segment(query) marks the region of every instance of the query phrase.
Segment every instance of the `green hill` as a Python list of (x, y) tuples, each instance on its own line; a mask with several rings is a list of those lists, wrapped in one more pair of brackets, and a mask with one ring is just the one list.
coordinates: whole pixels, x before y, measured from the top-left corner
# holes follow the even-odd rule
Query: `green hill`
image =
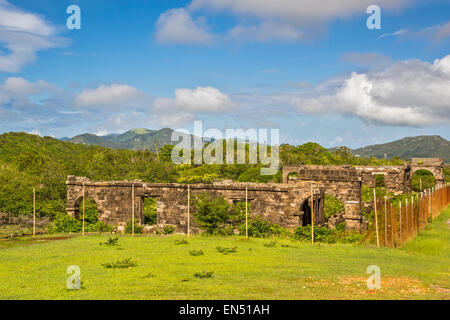
[(403, 159), (410, 159), (413, 157), (424, 157), (443, 158), (445, 163), (450, 163), (450, 141), (447, 140), (439, 136), (418, 136), (416, 137), (408, 137), (395, 141), (387, 143), (368, 146), (352, 150), (351, 151), (354, 155), (358, 155), (362, 157), (371, 157), (384, 158), (386, 153), (387, 159), (391, 159), (394, 157), (399, 157)]
[(68, 139), (63, 139), (66, 141), (79, 144), (90, 145), (98, 145), (110, 148), (134, 150), (151, 150), (155, 151), (165, 145), (173, 145), (177, 143), (170, 140), (174, 130), (169, 128), (165, 128), (158, 130), (151, 130), (143, 128), (136, 129), (130, 130), (122, 134), (112, 134), (105, 136), (98, 136), (94, 134), (85, 133)]

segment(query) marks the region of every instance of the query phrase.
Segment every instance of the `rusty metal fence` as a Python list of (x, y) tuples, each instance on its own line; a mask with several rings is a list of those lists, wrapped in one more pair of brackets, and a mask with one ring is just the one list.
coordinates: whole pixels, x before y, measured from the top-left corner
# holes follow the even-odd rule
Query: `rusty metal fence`
[(401, 247), (409, 240), (413, 238), (446, 208), (450, 203), (450, 185), (439, 185), (434, 188), (406, 197), (401, 197), (401, 201), (386, 197), (383, 199), (377, 198), (375, 208), (374, 217), (369, 227), (367, 236), (363, 242), (371, 241), (376, 242), (378, 246), (383, 246), (395, 248)]

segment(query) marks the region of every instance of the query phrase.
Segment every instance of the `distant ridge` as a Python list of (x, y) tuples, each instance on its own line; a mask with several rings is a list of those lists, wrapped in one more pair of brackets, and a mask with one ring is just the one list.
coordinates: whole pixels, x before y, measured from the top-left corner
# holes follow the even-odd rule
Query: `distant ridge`
[[(450, 142), (442, 137), (434, 135), (435, 136), (426, 136), (406, 137), (402, 139), (383, 144), (377, 144), (355, 149), (348, 149), (352, 154), (364, 157), (369, 157), (384, 158), (385, 156), (389, 159), (396, 157), (403, 159), (410, 159), (413, 157), (432, 157), (443, 158), (445, 163), (450, 163)], [(177, 143), (170, 140), (174, 130), (169, 128), (165, 128), (158, 130), (153, 130), (142, 128), (137, 128), (121, 134), (111, 134), (103, 136), (87, 133), (70, 138), (63, 138), (59, 140), (86, 145), (98, 145), (106, 147), (133, 150), (151, 149), (155, 152), (156, 146), (159, 148), (165, 145), (173, 145)], [(339, 148), (333, 148), (329, 151), (334, 151)]]
[(431, 136), (424, 136), (408, 137), (388, 143), (372, 145), (357, 149), (351, 150), (352, 154), (361, 156), (362, 157), (371, 157), (384, 158), (385, 154), (388, 159), (395, 157), (399, 157), (402, 159), (410, 159), (413, 157), (424, 157), (443, 158), (445, 163), (450, 163), (450, 142), (442, 137), (435, 135)]
[(134, 150), (143, 150), (143, 149), (156, 151), (154, 149), (167, 145), (173, 145), (177, 143), (170, 140), (174, 130), (169, 128), (165, 128), (158, 130), (153, 130), (142, 128), (137, 128), (121, 134), (111, 134), (104, 136), (99, 136), (94, 134), (86, 133), (75, 136), (71, 138), (66, 138), (60, 139), (69, 142), (87, 145), (98, 145), (111, 148)]

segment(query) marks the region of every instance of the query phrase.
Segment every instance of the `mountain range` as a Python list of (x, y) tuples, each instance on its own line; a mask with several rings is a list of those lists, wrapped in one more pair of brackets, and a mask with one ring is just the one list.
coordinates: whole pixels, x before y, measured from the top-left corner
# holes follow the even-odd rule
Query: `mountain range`
[[(413, 157), (434, 157), (443, 158), (446, 163), (450, 163), (450, 141), (438, 136), (418, 136), (414, 137), (406, 137), (402, 139), (383, 144), (377, 144), (355, 149), (349, 149), (352, 154), (364, 157), (389, 158), (398, 157), (402, 159), (409, 159)], [(141, 128), (137, 128), (121, 134), (111, 134), (104, 136), (87, 133), (75, 136), (71, 138), (62, 138), (62, 140), (74, 143), (89, 145), (100, 145), (105, 147), (134, 150), (147, 149), (155, 150), (165, 145), (173, 145), (177, 143), (170, 140), (174, 130), (169, 128), (165, 128), (158, 130), (152, 130)], [(332, 148), (331, 152), (338, 148)]]
[(104, 136), (99, 136), (94, 134), (86, 133), (69, 138), (62, 138), (61, 140), (74, 143), (88, 145), (98, 145), (111, 148), (134, 150), (150, 149), (154, 151), (159, 148), (165, 145), (174, 145), (179, 142), (172, 142), (171, 137), (174, 130), (169, 128), (165, 128), (158, 130), (151, 130), (143, 128), (136, 129), (133, 129), (121, 134), (111, 134)]

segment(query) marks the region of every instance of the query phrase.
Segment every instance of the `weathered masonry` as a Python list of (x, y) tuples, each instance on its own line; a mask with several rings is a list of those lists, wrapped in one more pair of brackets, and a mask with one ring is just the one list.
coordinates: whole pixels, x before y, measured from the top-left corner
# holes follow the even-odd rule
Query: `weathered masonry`
[(283, 169), (283, 183), (290, 185), (295, 185), (305, 187), (312, 185), (317, 186), (327, 194), (331, 195), (343, 203), (345, 208), (345, 219), (347, 229), (354, 230), (359, 230), (364, 227), (361, 214), (361, 199), (362, 181), (361, 172), (357, 169), (351, 166), (316, 166), (285, 166)]
[[(348, 165), (338, 166), (287, 166), (283, 168), (283, 183), (291, 183), (303, 180), (307, 181), (312, 180), (310, 176), (304, 176), (305, 171), (300, 170), (322, 170), (320, 182), (323, 184), (334, 184), (337, 170), (342, 172), (336, 176), (344, 177), (348, 175), (343, 172), (350, 169), (349, 173), (356, 169), (357, 175), (361, 176), (361, 183), (370, 187), (375, 187), (375, 179), (377, 175), (383, 175), (386, 189), (393, 192), (400, 193), (407, 193), (411, 191), (411, 180), (414, 173), (419, 170), (426, 170), (432, 173), (435, 179), (437, 185), (444, 184), (444, 166), (443, 159), (439, 158), (413, 158), (411, 163), (406, 164), (402, 166), (352, 166)], [(302, 172), (300, 176), (298, 174)], [(295, 173), (295, 175), (290, 174)]]
[[(144, 198), (149, 197), (157, 199), (157, 226), (173, 225), (177, 232), (187, 232), (187, 223), (188, 185), (172, 183), (146, 183), (139, 180), (131, 181), (93, 181), (84, 177), (69, 176), (67, 180), (67, 213), (79, 218), (84, 189), (85, 195), (96, 202), (100, 216), (100, 220), (112, 225), (124, 225), (131, 220), (133, 212), (132, 206), (134, 202), (134, 211), (136, 221), (142, 223), (144, 218)], [(217, 196), (222, 196), (231, 203), (245, 201), (247, 189), (248, 194), (247, 198), (251, 206), (250, 217), (259, 216), (266, 220), (287, 228), (294, 228), (300, 225), (311, 224), (311, 190), (309, 185), (266, 184), (246, 183), (215, 183), (213, 184), (193, 184), (188, 186), (191, 197), (203, 192), (207, 192)], [(313, 190), (314, 219), (318, 225), (324, 222), (323, 204), (324, 190), (316, 186)], [(196, 231), (197, 229), (191, 216), (191, 231)], [(132, 197), (134, 192), (134, 201)]]
[[(362, 184), (375, 187), (375, 177), (380, 174), (384, 175), (386, 189), (399, 193), (409, 192), (411, 188), (411, 176), (418, 170), (429, 170), (434, 176), (437, 184), (444, 184), (443, 160), (435, 158), (413, 158), (411, 163), (403, 166), (284, 166), (283, 171), (283, 183), (264, 184), (224, 182), (209, 184), (189, 184), (189, 192), (192, 197), (200, 193), (207, 192), (217, 196), (222, 196), (231, 203), (245, 201), (246, 189), (251, 209), (250, 217), (259, 216), (268, 221), (290, 229), (311, 223), (311, 214), (313, 210), (315, 224), (322, 225), (325, 219), (323, 210), (325, 194), (332, 195), (343, 203), (345, 207), (344, 217), (347, 229), (354, 230), (363, 230), (365, 226), (361, 213), (361, 200)], [(100, 220), (112, 225), (124, 225), (131, 220), (133, 212), (132, 206), (134, 202), (134, 214), (136, 221), (142, 223), (144, 219), (144, 198), (157, 198), (157, 226), (172, 225), (176, 227), (177, 232), (187, 232), (188, 196), (188, 185), (172, 183), (146, 183), (140, 180), (132, 181), (92, 181), (84, 177), (69, 176), (67, 182), (67, 213), (73, 216), (79, 216), (84, 189), (85, 195), (96, 202), (100, 216)], [(197, 231), (195, 224), (191, 218), (191, 231)], [(314, 210), (311, 207), (311, 186), (312, 188)]]

